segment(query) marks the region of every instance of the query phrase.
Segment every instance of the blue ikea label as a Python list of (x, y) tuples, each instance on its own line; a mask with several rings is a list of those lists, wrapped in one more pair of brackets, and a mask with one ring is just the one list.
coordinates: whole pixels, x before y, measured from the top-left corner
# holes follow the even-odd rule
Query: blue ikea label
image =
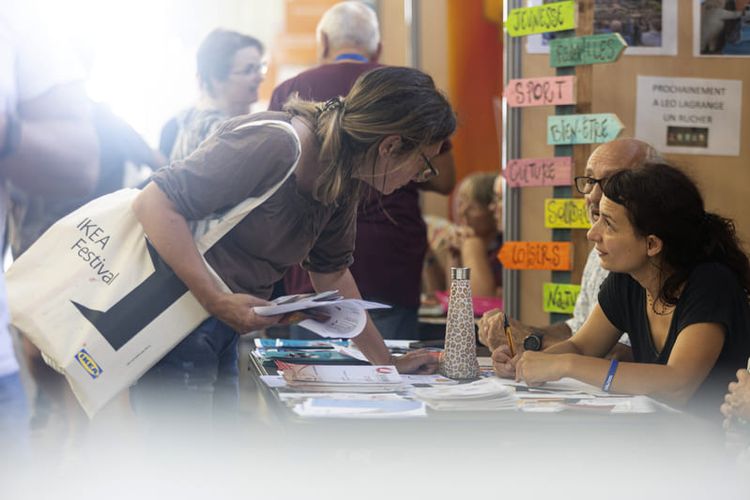
[(75, 358), (78, 362), (91, 377), (95, 379), (102, 373), (102, 369), (94, 360), (91, 356), (85, 349), (81, 349), (75, 356)]

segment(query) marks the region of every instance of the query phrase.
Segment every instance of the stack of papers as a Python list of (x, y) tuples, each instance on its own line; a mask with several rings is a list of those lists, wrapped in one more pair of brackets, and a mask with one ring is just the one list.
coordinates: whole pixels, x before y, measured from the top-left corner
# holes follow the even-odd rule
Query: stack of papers
[(465, 411), (517, 409), (517, 401), (513, 388), (507, 386), (499, 378), (485, 378), (471, 383), (425, 388), (416, 388), (413, 392), (414, 396), (423, 401), (433, 410)]
[(254, 343), (256, 348), (274, 348), (297, 349), (333, 349), (333, 345), (342, 346), (349, 346), (350, 340), (337, 340), (333, 339), (319, 340), (295, 339), (269, 338), (255, 338)]
[(341, 394), (307, 398), (293, 407), (293, 412), (302, 417), (355, 418), (422, 417), (426, 416), (426, 410), (424, 402), (410, 400), (395, 394), (372, 394), (368, 395), (356, 394)]
[(326, 392), (357, 392), (362, 393), (395, 392), (403, 390), (407, 388), (394, 366), (381, 365), (367, 366), (358, 366), (342, 365), (338, 366), (299, 364), (276, 361), (277, 368), (282, 372), (282, 376), (288, 387), (294, 390)]

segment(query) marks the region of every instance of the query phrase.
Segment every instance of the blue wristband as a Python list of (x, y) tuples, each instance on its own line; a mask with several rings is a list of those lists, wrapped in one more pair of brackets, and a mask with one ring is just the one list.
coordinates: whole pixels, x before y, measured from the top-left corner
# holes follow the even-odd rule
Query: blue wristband
[(609, 392), (614, 377), (619, 363), (617, 359), (612, 359), (608, 373), (603, 384), (602, 389), (605, 392)]

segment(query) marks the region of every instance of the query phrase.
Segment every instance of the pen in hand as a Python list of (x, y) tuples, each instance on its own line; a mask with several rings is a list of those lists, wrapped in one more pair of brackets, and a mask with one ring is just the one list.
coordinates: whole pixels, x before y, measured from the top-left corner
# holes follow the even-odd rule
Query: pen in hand
[(513, 339), (507, 314), (504, 314), (504, 329), (507, 340), (509, 346), (511, 358), (515, 357), (516, 352), (515, 349)]

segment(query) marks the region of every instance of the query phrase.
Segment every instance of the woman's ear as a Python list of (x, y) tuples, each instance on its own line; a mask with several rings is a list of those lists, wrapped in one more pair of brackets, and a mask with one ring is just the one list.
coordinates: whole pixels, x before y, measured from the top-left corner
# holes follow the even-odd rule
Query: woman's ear
[(663, 241), (658, 237), (654, 235), (650, 235), (646, 237), (647, 250), (647, 254), (650, 258), (656, 256), (662, 252), (663, 248)]
[(397, 135), (389, 135), (384, 138), (380, 143), (378, 149), (379, 156), (386, 157), (390, 157), (395, 155), (399, 150), (401, 146), (401, 137)]

